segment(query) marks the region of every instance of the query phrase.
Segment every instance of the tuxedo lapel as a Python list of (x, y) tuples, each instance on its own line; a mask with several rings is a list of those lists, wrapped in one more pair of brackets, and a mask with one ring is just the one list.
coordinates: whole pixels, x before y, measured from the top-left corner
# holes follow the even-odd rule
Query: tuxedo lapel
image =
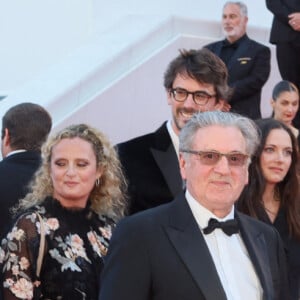
[(180, 174), (179, 165), (178, 159), (173, 145), (170, 137), (166, 127), (165, 122), (155, 133), (155, 144), (150, 150), (169, 188), (174, 197), (182, 190), (183, 182)]
[(269, 285), (272, 283), (271, 271), (269, 265), (268, 250), (267, 252), (268, 247), (264, 238), (263, 234), (258, 230), (244, 217), (240, 213), (236, 212), (236, 216), (239, 222), (240, 226), (241, 235), (249, 254), (251, 260), (256, 271), (256, 273), (260, 280), (261, 285), (263, 289), (263, 299), (265, 300), (274, 299), (273, 287)]
[(174, 197), (182, 190), (182, 180), (180, 176), (179, 165), (177, 157), (175, 153), (173, 152), (175, 152), (172, 143), (166, 151), (162, 151), (155, 149), (151, 149), (152, 154), (159, 168), (162, 173), (169, 188)]
[(191, 275), (199, 287), (205, 299), (210, 300), (218, 299), (219, 300), (226, 300), (226, 296), (208, 248), (200, 230), (194, 218), (185, 198), (182, 194), (173, 201), (173, 210), (171, 210), (169, 226), (166, 226), (166, 232), (170, 240), (184, 264), (185, 264)]

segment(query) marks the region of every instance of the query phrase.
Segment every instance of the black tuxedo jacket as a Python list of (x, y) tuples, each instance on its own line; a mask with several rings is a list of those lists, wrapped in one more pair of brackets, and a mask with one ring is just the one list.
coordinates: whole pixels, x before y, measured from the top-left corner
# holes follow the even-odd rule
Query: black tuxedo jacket
[[(270, 74), (270, 58), (271, 56), (269, 48), (245, 36), (238, 44), (238, 48), (236, 48), (233, 55), (227, 64), (228, 72), (229, 76), (228, 83), (234, 90), (233, 97), (229, 100), (231, 107), (231, 111), (236, 112), (254, 119), (261, 118), (260, 107), (261, 91)], [(219, 41), (205, 46), (219, 57), (222, 49), (223, 41)]]
[(288, 15), (295, 12), (300, 12), (300, 1), (296, 0), (266, 0), (266, 4), (268, 9), (273, 13), (273, 20), (270, 37), (270, 42), (274, 44), (286, 42), (294, 42), (300, 45), (300, 33), (292, 29), (288, 22)]
[(117, 144), (117, 149), (121, 163), (128, 181), (129, 205), (129, 214), (150, 208), (171, 201), (182, 189), (182, 181), (179, 168), (179, 164), (177, 156), (165, 123), (156, 131), (143, 136), (138, 137), (123, 143)]
[(19, 199), (23, 198), (26, 194), (27, 190), (27, 186), (33, 175), (40, 165), (41, 161), (41, 156), (39, 152), (29, 151), (17, 153), (7, 157), (3, 159), (0, 163), (0, 238), (2, 238), (4, 233), (10, 228), (11, 222), (11, 214), (8, 210), (17, 203)]
[[(225, 300), (226, 296), (207, 245), (185, 198), (183, 192), (171, 203), (133, 215), (122, 220), (118, 225), (112, 237), (102, 276), (99, 300), (117, 300), (121, 299), (144, 300)], [(270, 226), (237, 212), (236, 216), (240, 225), (240, 232), (263, 289), (263, 300), (279, 300), (288, 299), (285, 258), (280, 238), (276, 230)]]

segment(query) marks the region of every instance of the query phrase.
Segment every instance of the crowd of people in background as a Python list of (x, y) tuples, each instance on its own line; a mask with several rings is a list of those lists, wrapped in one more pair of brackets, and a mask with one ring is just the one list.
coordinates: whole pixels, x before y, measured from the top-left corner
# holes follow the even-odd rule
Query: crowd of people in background
[(300, 124), (299, 102), (300, 74), (300, 2), (292, 0), (266, 0), (266, 7), (274, 14), (270, 42), (276, 45), (276, 57), (282, 79), (269, 91), (272, 114), (263, 119), (260, 110), (262, 89), (272, 70), (269, 47), (249, 38), (247, 34), (248, 11), (244, 2), (226, 2), (223, 7), (221, 24), (225, 39), (207, 45), (200, 49), (182, 49), (168, 65), (164, 75), (164, 86), (166, 93), (166, 104), (170, 106), (171, 116), (155, 131), (115, 145), (99, 130), (86, 124), (70, 125), (51, 135), (52, 120), (50, 115), (41, 105), (25, 102), (10, 108), (2, 118), (1, 142), (2, 160), (0, 164), (0, 275), (0, 300), (34, 299), (113, 300), (189, 300), (300, 299), (300, 196), (299, 178)]

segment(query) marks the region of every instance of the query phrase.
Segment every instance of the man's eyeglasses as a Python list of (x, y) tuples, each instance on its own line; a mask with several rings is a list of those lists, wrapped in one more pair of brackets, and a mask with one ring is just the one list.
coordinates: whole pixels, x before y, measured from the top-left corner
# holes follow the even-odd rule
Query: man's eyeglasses
[(217, 151), (201, 151), (187, 150), (183, 149), (179, 151), (182, 152), (198, 155), (202, 164), (212, 166), (218, 163), (223, 155), (224, 156), (225, 156), (228, 162), (229, 166), (237, 166), (239, 167), (244, 165), (249, 157), (249, 155), (237, 152), (229, 153), (221, 153)]
[(198, 105), (206, 105), (208, 101), (212, 98), (216, 97), (216, 93), (215, 95), (211, 95), (204, 91), (200, 91), (190, 92), (184, 89), (180, 88), (173, 88), (169, 90), (172, 94), (175, 100), (179, 102), (184, 102), (187, 98), (189, 94), (191, 94), (193, 99), (194, 103)]

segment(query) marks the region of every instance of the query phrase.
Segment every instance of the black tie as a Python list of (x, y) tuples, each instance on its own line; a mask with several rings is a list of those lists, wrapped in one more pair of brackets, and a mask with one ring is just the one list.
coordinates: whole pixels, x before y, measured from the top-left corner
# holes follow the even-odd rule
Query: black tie
[(203, 229), (204, 234), (209, 234), (215, 230), (217, 228), (219, 228), (223, 230), (223, 232), (230, 236), (233, 234), (238, 233), (239, 231), (238, 223), (237, 220), (233, 219), (223, 222), (221, 220), (221, 222), (213, 218), (211, 218), (208, 223), (208, 225), (207, 227)]

